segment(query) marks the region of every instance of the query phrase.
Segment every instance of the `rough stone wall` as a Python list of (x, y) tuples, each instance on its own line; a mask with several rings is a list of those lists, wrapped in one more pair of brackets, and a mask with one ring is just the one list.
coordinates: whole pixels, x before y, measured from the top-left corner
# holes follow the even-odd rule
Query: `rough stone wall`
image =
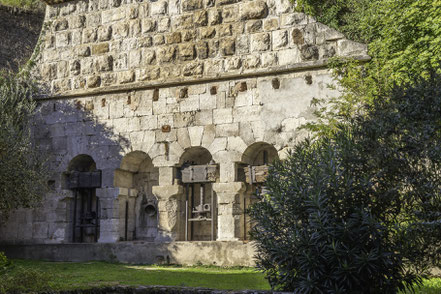
[(292, 3), (288, 0), (166, 0), (138, 2), (129, 0), (78, 0), (48, 7), (45, 21), (49, 28), (46, 34), (40, 70), (42, 79), (50, 81), (50, 87), (53, 93), (62, 93), (149, 81), (165, 82), (221, 77), (249, 73), (253, 74), (275, 68), (289, 67), (299, 63), (321, 60), (334, 56), (356, 56), (365, 54), (365, 46), (348, 40), (341, 34), (300, 13), (293, 13)]
[[(258, 157), (265, 151), (273, 158), (283, 158), (287, 150), (306, 135), (296, 128), (314, 117), (310, 102), (313, 98), (326, 98), (338, 95), (338, 91), (328, 88), (334, 82), (326, 68), (327, 59), (332, 56), (344, 56), (367, 60), (366, 46), (347, 40), (339, 33), (302, 14), (292, 12), (292, 5), (286, 0), (181, 0), (136, 2), (113, 0), (79, 0), (47, 7), (46, 19), (47, 24), (36, 74), (47, 87), (36, 120), (35, 139), (51, 156), (52, 183), (53, 189), (40, 208), (30, 211), (22, 210), (15, 213), (7, 224), (0, 227), (1, 243), (69, 243), (72, 239), (72, 213), (73, 193), (63, 185), (63, 174), (79, 156), (89, 155), (102, 173), (102, 186), (95, 191), (99, 201), (100, 230), (98, 243), (116, 242), (125, 238), (126, 221), (129, 232), (126, 239), (133, 240), (138, 237), (142, 191), (157, 205), (155, 242), (171, 242), (184, 240), (185, 195), (184, 187), (177, 178), (177, 169), (187, 160), (206, 163), (212, 159), (218, 166), (218, 177), (212, 185), (217, 204), (216, 241), (243, 241), (249, 228), (244, 210), (250, 202), (254, 187), (246, 184), (241, 176), (241, 166), (263, 162)], [(246, 256), (239, 251), (218, 258), (232, 258), (241, 264)], [(208, 242), (208, 247), (216, 248), (216, 242)], [(207, 238), (207, 233), (201, 231), (197, 235)], [(142, 178), (142, 173), (148, 171), (150, 176)], [(125, 221), (125, 208), (130, 216)]]

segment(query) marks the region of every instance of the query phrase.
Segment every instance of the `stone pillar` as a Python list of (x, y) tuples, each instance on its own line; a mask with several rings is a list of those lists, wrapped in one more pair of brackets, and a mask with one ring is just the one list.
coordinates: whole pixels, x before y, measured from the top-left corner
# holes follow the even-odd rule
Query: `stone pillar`
[(160, 242), (167, 242), (182, 239), (184, 229), (182, 224), (184, 217), (182, 214), (184, 211), (182, 203), (182, 200), (184, 196), (184, 188), (180, 185), (165, 185), (161, 186), (156, 186), (152, 188), (152, 193), (158, 198), (158, 235), (155, 241)]
[(100, 202), (101, 207), (100, 216), (100, 235), (98, 241), (100, 243), (113, 243), (119, 240), (119, 204), (118, 202), (119, 188), (104, 188), (100, 189), (96, 189), (96, 194)]
[(241, 203), (242, 195), (246, 187), (243, 182), (232, 182), (228, 183), (217, 183), (213, 184), (213, 188), (217, 195), (218, 215), (218, 236), (217, 240), (222, 241), (232, 241), (239, 240), (241, 231), (241, 218), (242, 214)]

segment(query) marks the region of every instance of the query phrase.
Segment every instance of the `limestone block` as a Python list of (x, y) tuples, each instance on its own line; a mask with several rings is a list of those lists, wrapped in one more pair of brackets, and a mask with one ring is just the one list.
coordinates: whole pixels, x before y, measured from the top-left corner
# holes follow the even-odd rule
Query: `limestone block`
[(261, 63), (261, 60), (259, 55), (249, 55), (245, 58), (243, 67), (246, 69), (254, 69), (259, 67)]
[(208, 149), (212, 155), (222, 151), (225, 151), (227, 147), (227, 138), (223, 137), (224, 138), (215, 138), (211, 144), (209, 145)]
[(123, 39), (127, 37), (128, 37), (130, 30), (130, 26), (129, 22), (118, 22), (112, 26), (113, 37), (116, 39)]
[(176, 51), (175, 47), (171, 46), (167, 46), (165, 47), (161, 47), (158, 51), (158, 57), (160, 62), (163, 63), (170, 62), (174, 59)]
[(100, 44), (95, 44), (91, 46), (91, 51), (92, 55), (97, 55), (107, 53), (109, 52), (109, 43), (98, 43)]
[(180, 44), (178, 47), (179, 56), (180, 60), (184, 61), (187, 60), (193, 60), (195, 57), (195, 49), (194, 45), (190, 43), (185, 43), (187, 44)]
[(189, 137), (190, 137), (191, 146), (201, 146), (201, 143), (204, 130), (204, 127), (200, 126), (194, 126), (188, 128)]
[(287, 30), (280, 30), (272, 32), (273, 50), (274, 48), (274, 50), (286, 47), (288, 43), (288, 34)]
[(56, 20), (53, 25), (53, 27), (55, 31), (60, 31), (68, 29), (69, 25), (68, 20), (66, 18), (63, 18)]
[(237, 123), (230, 123), (228, 124), (217, 124), (216, 127), (216, 137), (223, 137), (238, 136), (239, 132), (239, 124)]
[(154, 35), (153, 40), (153, 44), (156, 46), (165, 44), (165, 39), (163, 35)]
[(203, 110), (208, 110), (215, 109), (216, 107), (216, 97), (207, 93), (206, 93), (199, 96), (200, 102), (200, 109)]
[(279, 65), (286, 65), (293, 64), (301, 62), (301, 57), (300, 50), (297, 48), (291, 48), (293, 49), (288, 49), (282, 50), (278, 52), (278, 61)]
[(70, 42), (71, 34), (68, 32), (61, 32), (56, 34), (56, 46), (57, 48), (64, 47), (68, 46)]
[(98, 56), (95, 61), (95, 65), (96, 71), (101, 72), (111, 71), (113, 68), (113, 57), (109, 55), (110, 56)]
[(337, 54), (340, 56), (350, 56), (361, 55), (365, 55), (367, 51), (367, 45), (359, 43), (349, 40), (339, 40), (337, 43)]
[(283, 27), (287, 27), (295, 25), (304, 25), (308, 24), (309, 20), (308, 16), (302, 13), (291, 13), (287, 14), (283, 14), (281, 17), (281, 26)]
[(203, 1), (201, 0), (183, 0), (182, 3), (182, 7), (183, 11), (191, 11), (203, 8)]
[(275, 0), (276, 8), (276, 14), (281, 14), (289, 12), (294, 10), (294, 4), (289, 0), (277, 0), (276, 2)]
[(133, 37), (138, 37), (141, 33), (141, 21), (138, 19), (134, 19), (136, 20), (132, 20), (129, 22), (130, 32), (130, 36)]
[(203, 27), (199, 29), (199, 34), (201, 39), (207, 39), (215, 37), (216, 33), (216, 31), (215, 27)]
[(220, 43), (220, 48), (222, 55), (226, 56), (229, 55), (233, 55), (235, 52), (235, 40), (231, 38), (224, 38), (226, 39), (222, 39)]
[(185, 128), (180, 128), (178, 129), (177, 130), (177, 134), (178, 142), (184, 150), (190, 147), (191, 147), (191, 141), (190, 139), (188, 130)]
[(242, 60), (240, 57), (234, 56), (226, 60), (225, 70), (230, 71), (240, 69), (240, 68), (242, 65)]
[(185, 76), (191, 76), (195, 75), (199, 76), (203, 74), (204, 64), (199, 62), (191, 62), (193, 63), (189, 63), (184, 66), (182, 73)]
[(158, 67), (151, 67), (147, 69), (140, 69), (138, 70), (136, 75), (137, 75), (139, 81), (154, 80), (158, 79), (160, 76), (160, 68)]
[[(262, 54), (262, 66), (265, 67), (272, 67), (277, 65), (278, 61), (278, 56), (276, 52), (266, 52)], [(253, 104), (255, 103), (253, 99)]]
[(194, 24), (197, 26), (206, 26), (208, 23), (208, 14), (206, 10), (200, 10), (202, 11), (198, 11), (194, 12), (193, 16)]
[(247, 148), (247, 144), (244, 142), (240, 136), (236, 136), (234, 137), (230, 136), (229, 138), (228, 136), (228, 142), (227, 149), (236, 151), (240, 153), (244, 153)]
[(97, 29), (95, 28), (86, 28), (83, 30), (83, 34), (82, 41), (84, 43), (90, 43), (96, 41), (97, 37)]
[(279, 18), (272, 18), (270, 19), (266, 19), (263, 24), (263, 27), (265, 31), (273, 31), (278, 29), (279, 27)]
[(218, 30), (217, 30), (219, 38), (220, 37), (224, 37), (233, 35), (232, 34), (232, 25), (230, 24), (226, 24), (218, 26)]
[(253, 33), (260, 32), (262, 29), (262, 20), (258, 19), (260, 20), (250, 20), (246, 22), (246, 29), (247, 33)]
[(150, 5), (151, 10), (151, 14), (152, 16), (159, 15), (163, 15), (167, 13), (167, 9), (168, 3), (165, 1), (158, 1), (156, 2), (151, 2), (151, 7)]
[(79, 56), (80, 57), (85, 57), (90, 56), (90, 47), (86, 46), (80, 46), (75, 48), (75, 54)]
[(149, 18), (145, 18), (147, 19), (143, 19), (142, 22), (141, 27), (142, 25), (142, 33), (144, 33), (153, 32), (156, 28), (156, 20), (151, 19)]
[(307, 60), (317, 60), (319, 57), (319, 51), (317, 46), (313, 45), (306, 44), (301, 47), (300, 51), (302, 59)]
[(169, 30), (170, 26), (170, 19), (168, 17), (164, 17), (160, 19), (159, 19), (158, 23), (158, 27), (157, 28), (158, 32), (165, 32)]
[(268, 12), (268, 8), (266, 2), (261, 0), (257, 0), (255, 1), (245, 2), (244, 1), (240, 7), (240, 20), (258, 19), (262, 18), (266, 16)]
[(239, 18), (239, 14), (238, 7), (236, 6), (228, 6), (230, 7), (225, 7), (222, 11), (222, 19), (224, 23), (229, 23), (236, 22)]
[(204, 131), (202, 139), (201, 144), (204, 148), (208, 148), (213, 142), (215, 138), (215, 125), (206, 123), (208, 124), (205, 124)]
[(166, 37), (166, 43), (169, 44), (180, 43), (182, 39), (181, 32), (172, 32), (174, 33), (167, 34)]
[(212, 26), (215, 25), (220, 24), (222, 21), (222, 15), (221, 10), (217, 9), (212, 9), (208, 10), (208, 25)]
[(213, 112), (213, 122), (216, 124), (227, 124), (232, 122), (233, 121), (232, 110), (231, 108), (226, 108), (222, 109), (214, 109)]
[(82, 28), (85, 26), (86, 21), (86, 17), (83, 15), (76, 15), (69, 17), (69, 26), (71, 29), (75, 29)]

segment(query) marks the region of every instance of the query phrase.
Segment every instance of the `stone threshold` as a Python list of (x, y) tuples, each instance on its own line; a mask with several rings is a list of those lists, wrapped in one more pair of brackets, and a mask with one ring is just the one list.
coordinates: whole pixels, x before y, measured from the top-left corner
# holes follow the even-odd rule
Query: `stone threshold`
[[(291, 65), (260, 69), (251, 72), (239, 73), (219, 73), (215, 76), (197, 78), (193, 77), (189, 78), (180, 78), (167, 81), (140, 82), (128, 84), (91, 89), (86, 90), (72, 91), (67, 93), (42, 96), (37, 97), (36, 99), (41, 101), (48, 100), (60, 100), (105, 94), (109, 94), (142, 90), (154, 89), (184, 86), (207, 83), (211, 83), (228, 80), (233, 80), (271, 76), (306, 71), (314, 69), (326, 69), (329, 63), (328, 60), (320, 60), (318, 61), (313, 61), (298, 63)], [(368, 61), (372, 58), (367, 55), (359, 55), (357, 56), (351, 56), (352, 59), (363, 63)]]

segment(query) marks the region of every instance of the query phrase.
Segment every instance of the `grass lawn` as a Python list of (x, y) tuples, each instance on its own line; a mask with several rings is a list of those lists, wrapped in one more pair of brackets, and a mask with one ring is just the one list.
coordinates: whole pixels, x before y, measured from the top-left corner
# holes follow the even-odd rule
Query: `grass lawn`
[[(99, 262), (76, 263), (64, 262), (54, 262), (19, 260), (14, 260), (14, 265), (34, 269), (38, 269), (46, 273), (51, 277), (50, 286), (55, 290), (65, 290), (105, 286), (128, 285), (136, 286), (139, 285), (161, 285), (176, 286), (203, 287), (217, 289), (222, 289), (241, 290), (245, 289), (262, 290), (269, 290), (270, 286), (264, 278), (263, 274), (251, 268), (242, 268), (196, 267), (131, 265)], [(441, 278), (433, 278), (424, 282), (424, 287), (416, 291), (417, 294), (441, 294)]]
[(97, 262), (78, 263), (13, 260), (14, 265), (37, 269), (45, 272), (50, 275), (51, 279), (50, 286), (56, 289), (65, 290), (69, 289), (86, 288), (102, 286), (129, 285), (162, 285), (175, 286), (204, 287), (218, 289), (230, 289), (234, 290), (251, 289), (270, 289), (269, 285), (262, 274), (251, 268), (235, 268), (227, 269), (216, 267), (194, 267), (160, 266), (132, 265)]

